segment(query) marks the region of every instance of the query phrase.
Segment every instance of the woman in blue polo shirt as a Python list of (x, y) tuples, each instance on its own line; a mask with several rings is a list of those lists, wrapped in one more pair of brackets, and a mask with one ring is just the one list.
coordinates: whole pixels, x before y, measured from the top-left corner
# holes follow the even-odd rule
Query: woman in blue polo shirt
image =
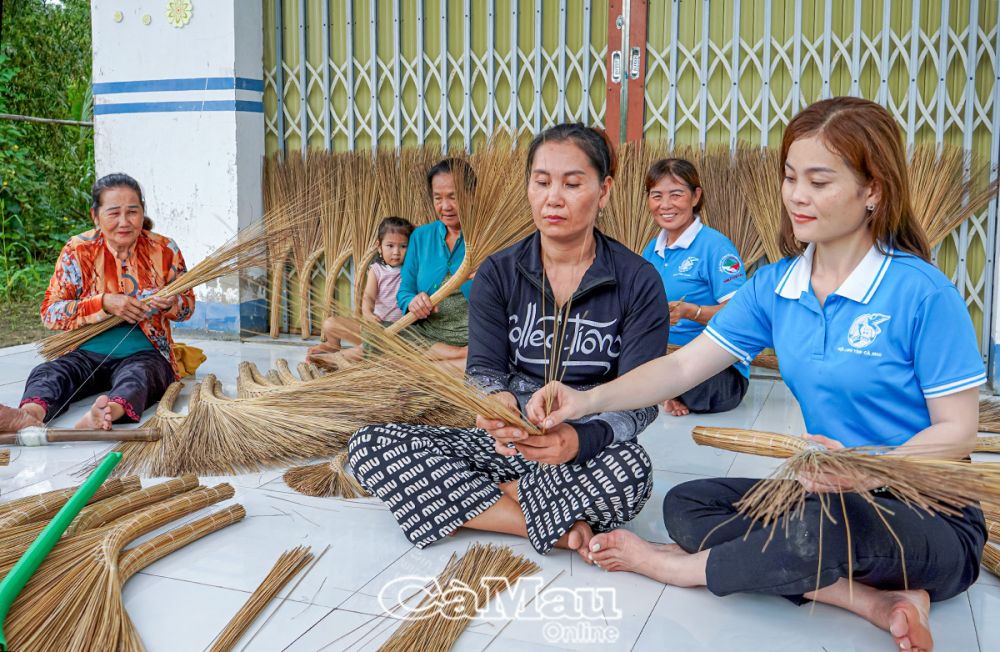
[(415, 229), (410, 237), (407, 254), (402, 266), (400, 286), (396, 295), (398, 305), (403, 313), (413, 312), (419, 320), (408, 328), (434, 344), (427, 353), (433, 358), (447, 361), (464, 370), (468, 341), (468, 299), (472, 284), (471, 279), (461, 285), (461, 292), (447, 297), (435, 307), (429, 298), (446, 279), (457, 271), (465, 256), (465, 247), (458, 210), (454, 170), (461, 166), (466, 183), (475, 184), (475, 176), (469, 164), (457, 158), (448, 158), (437, 163), (427, 173), (428, 188), (438, 220)]
[[(703, 224), (698, 214), (705, 199), (697, 169), (687, 159), (659, 159), (649, 169), (645, 183), (650, 214), (661, 231), (647, 246), (641, 255), (659, 271), (670, 305), (669, 344), (681, 346), (687, 344), (703, 331), (708, 322), (746, 281), (745, 269), (735, 246), (724, 234)], [(728, 411), (739, 405), (746, 393), (749, 380), (749, 366), (738, 361), (702, 383), (663, 403), (664, 411), (676, 417), (690, 413), (714, 413)]]
[[(780, 245), (789, 258), (759, 270), (693, 342), (674, 354), (645, 364), (612, 382), (583, 393), (556, 385), (556, 410), (545, 418), (542, 391), (533, 396), (527, 413), (546, 427), (589, 413), (643, 407), (682, 392), (739, 360), (748, 362), (763, 348), (773, 346), (782, 362), (782, 375), (800, 404), (812, 440), (829, 447), (870, 445), (894, 447), (887, 453), (953, 459), (967, 459), (977, 436), (978, 390), (986, 377), (967, 309), (953, 284), (929, 262), (929, 248), (911, 209), (904, 148), (897, 125), (885, 109), (864, 99), (843, 97), (820, 101), (801, 112), (788, 126), (782, 143), (784, 220)], [(849, 485), (843, 478), (806, 476), (799, 480), (809, 492), (842, 492), (850, 531), (826, 521), (819, 541), (821, 500), (810, 494), (802, 518), (790, 519), (773, 534), (738, 517), (735, 505), (756, 480), (723, 478), (690, 481), (671, 489), (664, 502), (664, 519), (675, 545), (657, 547), (622, 529), (594, 537), (590, 547), (594, 562), (609, 570), (632, 570), (677, 586), (707, 586), (713, 593), (758, 592), (827, 603), (850, 610), (891, 633), (899, 650), (931, 650), (933, 643), (928, 623), (930, 602), (954, 597), (977, 580), (986, 531), (981, 510), (970, 507), (955, 515), (928, 515), (871, 486)], [(855, 493), (873, 490), (881, 516)]]

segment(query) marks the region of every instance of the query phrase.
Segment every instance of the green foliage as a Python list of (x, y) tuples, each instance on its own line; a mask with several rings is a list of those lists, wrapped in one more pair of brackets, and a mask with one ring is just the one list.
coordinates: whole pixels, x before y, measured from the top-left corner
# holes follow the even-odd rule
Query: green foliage
[[(40, 299), (57, 256), (67, 238), (88, 228), (89, 189), (94, 179), (93, 129), (0, 120), (0, 299)], [(47, 4), (42, 0), (22, 0), (4, 4), (3, 41), (0, 50), (0, 112), (85, 121), (92, 121), (90, 0), (63, 0), (62, 5)]]

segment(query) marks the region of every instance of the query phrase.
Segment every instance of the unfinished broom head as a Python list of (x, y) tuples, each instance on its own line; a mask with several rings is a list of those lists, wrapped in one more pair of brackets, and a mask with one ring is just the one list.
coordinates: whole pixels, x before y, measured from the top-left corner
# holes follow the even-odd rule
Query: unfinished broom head
[[(738, 150), (736, 154), (732, 153), (727, 145), (707, 148), (697, 157), (695, 163), (698, 168), (704, 189), (704, 206), (701, 217), (708, 225), (724, 234), (736, 246), (745, 267), (751, 267), (764, 253), (764, 246), (761, 235), (749, 213), (748, 204), (740, 185), (740, 176), (744, 173), (746, 150)], [(747, 166), (757, 161), (748, 161)]]
[[(462, 633), (479, 612), (502, 590), (515, 584), (519, 578), (539, 571), (537, 564), (513, 552), (508, 546), (473, 544), (459, 560), (453, 555), (443, 571), (424, 594), (425, 598), (411, 611), (416, 615), (396, 630), (381, 648), (380, 652), (442, 651), (451, 649)], [(488, 578), (505, 578), (509, 583), (493, 581), (482, 581)]]
[(0, 466), (5, 466), (9, 465), (10, 459), (10, 449), (0, 449)]
[(800, 452), (820, 445), (805, 439), (785, 434), (730, 428), (722, 428), (706, 426), (696, 426), (692, 431), (692, 437), (697, 444), (735, 452), (779, 458), (788, 458)]
[[(774, 148), (741, 146), (736, 153), (737, 181), (750, 218), (758, 233), (762, 249), (770, 262), (777, 262), (784, 257), (780, 248), (780, 227), (784, 218), (781, 193), (781, 180), (783, 176), (780, 157), (780, 151)], [(750, 266), (750, 261), (744, 260)]]
[(347, 450), (327, 462), (292, 468), (285, 472), (283, 480), (292, 489), (300, 493), (311, 496), (353, 498), (367, 497), (369, 493), (347, 468)]
[[(836, 450), (822, 450), (810, 448), (792, 455), (768, 478), (757, 483), (738, 504), (741, 512), (753, 520), (770, 526), (785, 516), (802, 517), (807, 491), (797, 479), (801, 477), (840, 477), (842, 486), (858, 488), (856, 493), (875, 508), (875, 500), (868, 487), (880, 486), (906, 505), (930, 514), (957, 515), (962, 508), (982, 502), (1000, 503), (1000, 464), (978, 464), (895, 454), (872, 454), (893, 452), (883, 448), (848, 448)], [(829, 494), (816, 494), (825, 500)]]
[(925, 143), (915, 145), (909, 159), (908, 172), (912, 206), (917, 222), (921, 225), (932, 248), (941, 243), (945, 237), (971, 215), (982, 209), (995, 197), (1000, 186), (1000, 179), (989, 180), (990, 170), (988, 162), (975, 159), (972, 154), (955, 145)]

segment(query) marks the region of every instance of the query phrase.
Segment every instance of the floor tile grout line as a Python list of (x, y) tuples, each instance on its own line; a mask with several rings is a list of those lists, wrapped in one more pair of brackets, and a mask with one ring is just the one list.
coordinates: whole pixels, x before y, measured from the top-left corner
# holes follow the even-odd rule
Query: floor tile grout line
[(650, 610), (648, 615), (633, 644), (630, 649), (630, 652), (634, 651), (640, 639), (654, 612), (666, 589), (666, 583), (661, 588), (661, 590), (656, 600)]
[(331, 608), (330, 610), (293, 640), (284, 647), (281, 652), (284, 652), (294, 645), (298, 641), (311, 631), (332, 614), (339, 609), (335, 608)]
[(966, 589), (965, 596), (969, 606), (971, 619), (973, 624), (973, 630), (975, 633), (978, 651), (982, 652), (982, 643), (979, 634), (975, 616), (975, 610), (972, 605), (970, 589)]

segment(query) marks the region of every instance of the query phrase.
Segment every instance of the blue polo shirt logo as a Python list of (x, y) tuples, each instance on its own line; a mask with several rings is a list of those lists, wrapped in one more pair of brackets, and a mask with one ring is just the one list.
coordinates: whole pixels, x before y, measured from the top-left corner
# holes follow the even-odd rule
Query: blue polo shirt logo
[(719, 270), (724, 273), (733, 276), (740, 273), (742, 269), (742, 264), (740, 260), (737, 256), (730, 254), (726, 254), (721, 258), (719, 265)]
[(882, 331), (879, 325), (891, 319), (891, 316), (879, 313), (864, 314), (855, 319), (850, 328), (848, 334), (848, 343), (856, 349), (864, 349), (871, 345)]
[(697, 257), (691, 256), (685, 259), (678, 267), (678, 274), (684, 274), (690, 272), (692, 268), (696, 265), (699, 260)]

